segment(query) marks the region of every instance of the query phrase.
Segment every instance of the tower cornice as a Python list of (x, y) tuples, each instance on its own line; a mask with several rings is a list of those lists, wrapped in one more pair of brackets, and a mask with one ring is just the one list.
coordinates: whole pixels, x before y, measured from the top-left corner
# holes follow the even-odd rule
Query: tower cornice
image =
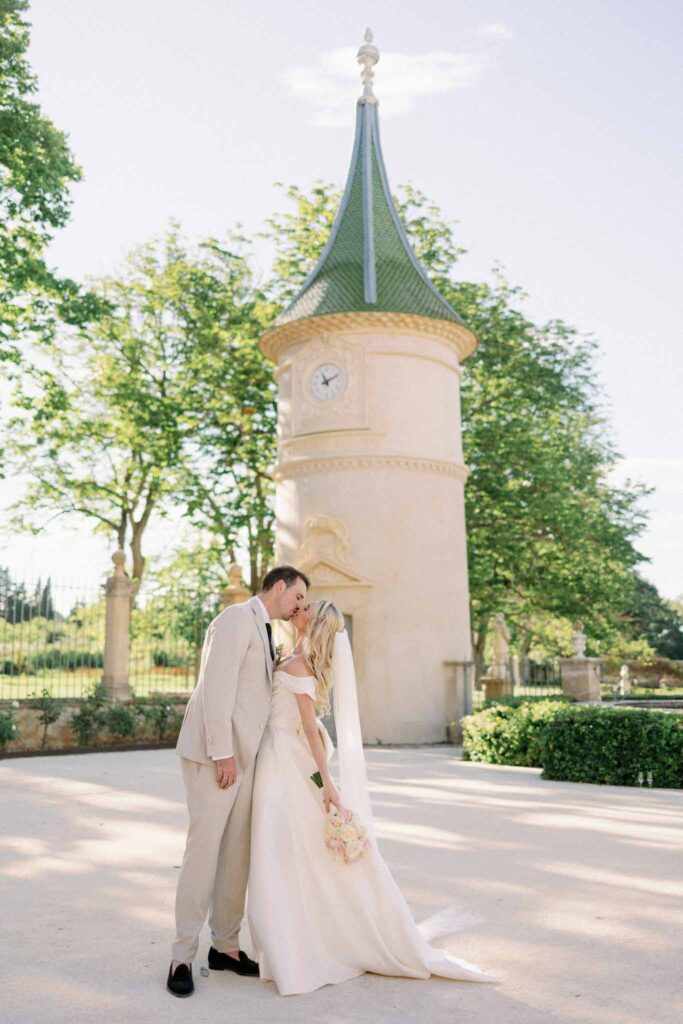
[(263, 355), (277, 363), (283, 352), (289, 347), (327, 333), (362, 333), (386, 331), (397, 334), (419, 335), (448, 342), (453, 345), (460, 361), (468, 357), (475, 350), (477, 343), (475, 334), (463, 324), (409, 313), (363, 311), (327, 314), (274, 325), (262, 335), (260, 345)]

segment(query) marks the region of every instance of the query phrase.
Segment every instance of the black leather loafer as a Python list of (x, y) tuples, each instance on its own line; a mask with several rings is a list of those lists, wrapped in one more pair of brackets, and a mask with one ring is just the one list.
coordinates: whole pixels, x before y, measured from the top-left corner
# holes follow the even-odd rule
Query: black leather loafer
[(237, 960), (227, 954), (219, 952), (215, 948), (211, 947), (209, 951), (208, 962), (210, 969), (215, 970), (229, 970), (243, 976), (259, 976), (259, 967), (257, 963), (249, 958), (243, 951), (239, 950), (239, 960)]
[(188, 997), (194, 992), (194, 985), (192, 975), (192, 967), (185, 964), (179, 964), (174, 973), (172, 963), (171, 965), (167, 981), (167, 990), (178, 997)]

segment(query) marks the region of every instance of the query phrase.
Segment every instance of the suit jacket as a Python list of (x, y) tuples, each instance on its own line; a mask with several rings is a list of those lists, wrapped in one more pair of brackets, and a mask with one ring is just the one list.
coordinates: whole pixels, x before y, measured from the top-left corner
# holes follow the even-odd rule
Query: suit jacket
[(268, 717), (271, 699), (273, 666), (265, 623), (256, 598), (252, 598), (249, 602), (224, 609), (209, 625), (204, 642), (197, 685), (187, 705), (176, 748), (180, 756), (199, 763), (212, 763), (212, 756), (231, 752), (235, 758), (238, 772), (243, 772), (255, 758)]

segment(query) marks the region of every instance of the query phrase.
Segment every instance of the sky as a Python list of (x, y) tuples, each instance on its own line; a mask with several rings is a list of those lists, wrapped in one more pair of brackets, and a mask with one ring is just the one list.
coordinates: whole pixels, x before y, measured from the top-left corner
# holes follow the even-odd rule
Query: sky
[[(38, 101), (69, 139), (85, 178), (74, 190), (73, 217), (49, 249), (49, 260), (61, 273), (78, 278), (115, 273), (126, 252), (178, 219), (189, 236), (218, 235), (239, 223), (255, 233), (271, 213), (287, 205), (275, 181), (310, 186), (317, 178), (343, 185), (349, 163), (360, 78), (355, 54), (368, 24), (381, 54), (375, 77), (385, 160), (393, 186), (410, 181), (459, 222), (458, 241), (469, 251), (456, 268), (463, 279), (489, 279), (494, 261), (528, 294), (524, 311), (541, 321), (558, 316), (600, 341), (598, 366), (614, 443), (623, 456), (614, 480), (638, 479), (657, 489), (646, 502), (652, 520), (638, 547), (652, 560), (641, 569), (666, 598), (683, 593), (683, 349), (680, 323), (683, 154), (681, 127), (683, 4), (665, 0), (423, 0), (419, 6), (399, 0), (296, 2), (262, 0), (33, 0), (31, 61), (40, 83)], [(36, 537), (0, 536), (0, 560), (17, 574), (93, 581), (107, 565), (112, 543), (59, 520)], [(148, 550), (159, 557), (183, 540), (183, 524), (169, 520), (156, 523)], [(20, 494), (20, 480), (5, 482), (5, 502)]]

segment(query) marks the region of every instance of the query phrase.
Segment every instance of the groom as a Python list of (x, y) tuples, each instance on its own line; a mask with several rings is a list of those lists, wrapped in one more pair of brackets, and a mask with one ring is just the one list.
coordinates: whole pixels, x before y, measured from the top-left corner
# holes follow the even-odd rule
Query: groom
[(197, 686), (188, 703), (177, 743), (189, 812), (189, 829), (176, 892), (176, 938), (166, 988), (176, 996), (188, 996), (193, 992), (192, 963), (197, 951), (200, 932), (209, 911), (212, 945), (209, 952), (209, 966), (215, 970), (230, 970), (242, 975), (258, 975), (258, 965), (238, 948), (238, 936), (244, 911), (250, 856), (251, 808), (255, 761), (270, 709), (274, 654), (271, 619), (289, 620), (303, 606), (309, 579), (293, 567), (284, 565), (271, 570), (264, 578), (261, 592), (247, 603), (226, 608), (210, 623), (204, 642)]

